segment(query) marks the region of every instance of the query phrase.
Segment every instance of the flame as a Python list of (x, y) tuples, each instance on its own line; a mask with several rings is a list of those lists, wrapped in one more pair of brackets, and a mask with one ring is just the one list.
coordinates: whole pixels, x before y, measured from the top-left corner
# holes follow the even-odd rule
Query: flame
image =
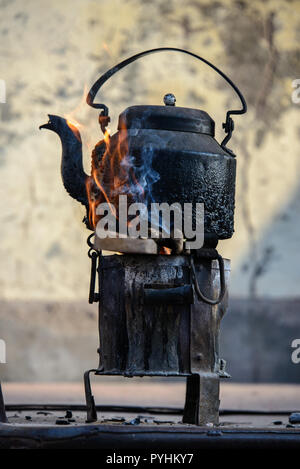
[[(118, 222), (118, 198), (120, 194), (126, 194), (128, 206), (131, 202), (144, 201), (145, 196), (144, 189), (137, 179), (135, 172), (135, 164), (129, 155), (128, 146), (127, 130), (125, 124), (121, 123), (121, 127), (116, 135), (112, 135), (109, 127), (105, 131), (103, 139), (98, 142), (92, 151), (91, 175), (86, 179), (86, 188), (89, 205), (89, 221), (91, 228), (95, 229), (100, 218), (100, 216), (96, 213), (98, 205), (103, 202), (107, 203), (111, 212)], [(80, 131), (86, 127), (75, 117), (85, 105), (85, 97), (87, 93), (86, 85), (83, 94), (79, 103), (74, 110), (65, 115), (66, 120), (69, 127), (77, 138), (80, 139)], [(165, 247), (161, 247), (160, 254), (167, 255), (171, 255), (171, 249)], [(107, 45), (104, 42), (103, 47), (108, 51)], [(90, 148), (89, 141), (84, 143)], [(128, 220), (129, 225), (132, 220)]]
[(159, 254), (164, 255), (171, 255), (172, 251), (171, 249), (166, 247), (162, 247), (160, 250)]
[(66, 118), (68, 126), (73, 130), (75, 131), (79, 129), (81, 126), (82, 128), (82, 123), (81, 125), (78, 121), (67, 119)]
[(109, 145), (110, 139), (110, 129), (106, 129), (105, 132), (104, 137), (104, 141), (107, 146)]
[[(118, 198), (120, 194), (127, 194), (127, 205), (134, 201), (144, 201), (144, 190), (137, 179), (134, 169), (134, 165), (130, 159), (128, 148), (127, 128), (123, 125), (117, 134), (111, 136), (109, 129), (106, 130), (104, 137), (95, 147), (92, 153), (92, 169), (91, 176), (88, 180), (86, 185), (89, 203), (89, 223), (94, 230), (101, 216), (96, 214), (97, 206), (103, 202), (107, 202), (112, 213), (118, 221)], [(161, 247), (159, 254), (166, 255), (171, 255), (172, 251), (169, 247)], [(132, 220), (128, 220), (129, 226)]]
[(107, 202), (113, 215), (118, 219), (117, 206), (118, 208), (117, 198), (119, 194), (129, 192), (129, 188), (123, 187), (129, 184), (129, 175), (126, 169), (126, 159), (128, 154), (127, 131), (124, 127), (120, 132), (121, 138), (115, 138), (112, 140), (109, 129), (105, 130), (104, 139), (97, 144), (92, 153), (92, 172), (91, 177), (94, 182), (94, 185), (88, 180), (86, 184), (89, 203), (89, 219), (91, 226), (95, 229), (98, 221), (100, 217), (96, 214), (96, 210), (99, 203)]
[[(82, 131), (84, 132), (86, 130), (86, 126), (81, 122), (80, 122), (76, 116), (82, 112), (82, 110), (86, 108), (86, 97), (88, 90), (86, 83), (84, 86), (84, 90), (80, 98), (79, 102), (73, 110), (68, 113), (64, 114), (64, 116), (70, 129), (71, 129), (76, 138), (81, 141), (80, 134), (79, 132)], [(89, 152), (93, 151), (92, 150), (93, 146), (90, 135), (84, 135), (84, 144)]]
[[(138, 200), (142, 201), (144, 196), (144, 191), (137, 179), (134, 170), (134, 166), (130, 160), (128, 149), (127, 129), (123, 123), (117, 135), (111, 136), (109, 128), (105, 130), (104, 139), (97, 144), (92, 153), (92, 172), (91, 176), (95, 183), (94, 185), (87, 181), (87, 190), (89, 202), (89, 219), (91, 226), (95, 229), (100, 216), (96, 215), (96, 210), (99, 203), (106, 202), (108, 203), (112, 214), (118, 219), (118, 198), (120, 194), (127, 194), (127, 204), (137, 200), (136, 195), (133, 190), (139, 194)], [(130, 219), (127, 223), (130, 224)]]
[[(133, 196), (129, 187), (135, 186), (143, 198), (143, 189), (140, 185), (135, 176), (133, 166), (128, 159), (127, 129), (124, 124), (119, 131), (119, 138), (111, 138), (111, 133), (109, 128), (105, 129), (104, 138), (95, 147), (92, 151), (92, 159), (91, 176), (87, 178), (86, 186), (89, 204), (89, 221), (92, 228), (95, 229), (100, 217), (96, 213), (97, 206), (102, 202), (107, 202), (113, 215), (118, 219), (117, 202), (118, 195), (126, 193), (128, 196), (128, 203), (132, 202)], [(79, 130), (85, 129), (84, 125), (76, 117), (86, 104), (87, 85), (85, 85), (84, 90), (79, 103), (73, 110), (64, 115), (68, 125), (77, 139), (80, 139), (80, 135)], [(106, 43), (104, 42), (103, 47), (109, 55), (111, 55)], [(85, 142), (88, 148), (91, 146), (89, 142)]]

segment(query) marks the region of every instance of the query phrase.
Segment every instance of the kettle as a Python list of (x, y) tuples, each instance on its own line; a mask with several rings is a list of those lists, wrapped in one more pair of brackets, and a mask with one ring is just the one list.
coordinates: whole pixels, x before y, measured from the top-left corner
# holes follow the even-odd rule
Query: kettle
[[(87, 104), (94, 108), (101, 110), (99, 117), (100, 126), (105, 136), (95, 147), (92, 153), (92, 176), (85, 175), (82, 164), (82, 145), (79, 131), (61, 117), (49, 115), (49, 122), (41, 127), (53, 130), (60, 136), (63, 148), (62, 165), (62, 178), (66, 189), (70, 195), (85, 205), (90, 216), (85, 220), (89, 228), (94, 228), (97, 221), (95, 211), (98, 203), (106, 199), (113, 203), (117, 195), (128, 194), (133, 201), (145, 200), (146, 205), (166, 203), (170, 205), (178, 202), (182, 207), (186, 203), (191, 203), (193, 207), (193, 224), (196, 223), (195, 203), (204, 203), (204, 238), (206, 245), (216, 246), (219, 239), (226, 239), (232, 236), (234, 229), (235, 186), (236, 172), (236, 156), (227, 146), (234, 129), (234, 123), (231, 115), (244, 114), (247, 110), (245, 99), (237, 87), (221, 70), (205, 59), (187, 50), (164, 47), (145, 51), (132, 56), (110, 69), (95, 82), (87, 96)], [(171, 92), (164, 96), (164, 105), (148, 105), (130, 106), (119, 115), (118, 131), (109, 137), (106, 129), (110, 121), (108, 106), (93, 102), (102, 85), (117, 72), (134, 61), (147, 55), (164, 51), (173, 51), (187, 54), (203, 62), (212, 68), (230, 84), (238, 96), (242, 105), (241, 109), (227, 111), (225, 122), (223, 126), (226, 136), (220, 144), (215, 138), (215, 124), (212, 118), (203, 110), (175, 106), (176, 98)]]

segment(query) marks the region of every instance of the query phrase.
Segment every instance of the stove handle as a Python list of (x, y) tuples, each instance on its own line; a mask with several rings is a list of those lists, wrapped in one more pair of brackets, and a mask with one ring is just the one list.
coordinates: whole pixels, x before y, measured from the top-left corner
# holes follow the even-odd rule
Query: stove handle
[(232, 135), (234, 128), (234, 120), (230, 117), (232, 114), (239, 115), (247, 112), (247, 105), (244, 97), (238, 88), (228, 76), (218, 68), (210, 62), (202, 57), (183, 49), (168, 47), (162, 47), (148, 50), (137, 54), (121, 62), (107, 71), (94, 83), (87, 96), (86, 100), (87, 104), (94, 108), (102, 109), (99, 120), (102, 130), (107, 126), (110, 119), (108, 116), (109, 111), (107, 106), (104, 104), (94, 102), (96, 95), (101, 87), (110, 77), (123, 68), (131, 63), (144, 56), (154, 53), (166, 51), (170, 51), (181, 52), (191, 56), (203, 62), (214, 70), (231, 86), (238, 96), (242, 104), (242, 108), (237, 110), (229, 110), (226, 114), (226, 120), (222, 125), (226, 135), (221, 144), (222, 148), (227, 151), (232, 152), (225, 147)]
[(199, 300), (211, 305), (216, 305), (220, 303), (223, 299), (226, 292), (225, 272), (224, 261), (221, 255), (218, 253), (217, 258), (219, 266), (220, 278), (220, 290), (219, 295), (217, 299), (211, 299), (206, 297), (201, 291), (198, 282), (194, 263), (193, 256), (190, 256), (190, 263), (193, 282), (197, 296)]
[(151, 289), (146, 285), (144, 285), (143, 296), (144, 294), (144, 304), (169, 304), (167, 305), (175, 304), (194, 304), (194, 289), (192, 285), (183, 285), (175, 287), (167, 288), (162, 288), (158, 286), (158, 288), (153, 288), (154, 284)]
[(89, 247), (88, 254), (88, 256), (91, 260), (91, 274), (90, 278), (89, 299), (89, 303), (91, 304), (95, 302), (99, 302), (100, 298), (100, 292), (96, 293), (95, 291), (96, 281), (97, 272), (99, 271), (100, 257), (101, 259), (102, 252), (98, 250), (95, 248), (93, 242), (92, 244), (92, 239), (95, 235), (94, 231), (93, 233), (89, 235), (87, 239), (87, 243)]

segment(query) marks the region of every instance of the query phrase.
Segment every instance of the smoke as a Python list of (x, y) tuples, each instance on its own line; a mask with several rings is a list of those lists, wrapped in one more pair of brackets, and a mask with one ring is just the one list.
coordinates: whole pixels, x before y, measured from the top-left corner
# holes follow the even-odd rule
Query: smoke
[[(142, 203), (139, 216), (142, 221), (147, 220), (151, 226), (151, 230), (157, 231), (157, 234), (162, 231), (165, 237), (170, 237), (170, 223), (165, 223), (161, 212), (159, 206), (156, 202), (153, 195), (153, 185), (160, 180), (160, 175), (153, 167), (154, 160), (158, 155), (159, 142), (155, 141), (156, 145), (151, 142), (145, 142), (142, 147), (138, 158), (132, 155), (128, 155), (122, 162), (122, 166), (127, 168), (129, 179), (132, 173), (134, 176), (134, 180), (131, 180), (128, 186), (128, 192), (132, 197), (134, 202)], [(155, 140), (160, 140), (157, 136)]]

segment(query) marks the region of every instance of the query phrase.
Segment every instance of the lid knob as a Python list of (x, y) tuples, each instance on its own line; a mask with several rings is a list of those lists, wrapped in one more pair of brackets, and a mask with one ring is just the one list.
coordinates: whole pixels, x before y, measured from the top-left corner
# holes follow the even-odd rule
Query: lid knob
[(165, 95), (163, 101), (164, 99), (164, 104), (167, 106), (175, 106), (176, 98), (174, 94), (170, 93), (169, 93)]

